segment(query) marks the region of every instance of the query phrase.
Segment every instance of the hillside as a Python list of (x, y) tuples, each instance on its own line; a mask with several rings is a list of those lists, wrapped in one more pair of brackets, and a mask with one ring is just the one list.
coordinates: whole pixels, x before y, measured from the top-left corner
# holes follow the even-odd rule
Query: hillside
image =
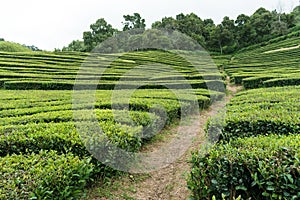
[[(165, 126), (169, 126), (177, 120), (198, 112), (208, 107), (215, 101), (221, 99), (224, 95), (224, 77), (219, 73), (214, 65), (205, 65), (200, 62), (199, 66), (203, 65), (201, 73), (186, 60), (173, 52), (153, 51), (132, 52), (121, 55), (114, 55), (74, 53), (47, 53), (43, 52), (15, 53), (0, 52), (0, 80), (1, 84), (0, 97), (1, 104), (0, 109), (0, 175), (5, 182), (1, 181), (0, 199), (27, 199), (31, 197), (47, 199), (56, 199), (81, 198), (87, 186), (95, 181), (103, 181), (119, 173), (114, 169), (103, 164), (103, 158), (99, 158), (102, 162), (92, 157), (92, 152), (96, 155), (104, 155), (106, 160), (114, 158), (114, 152), (107, 152), (106, 145), (113, 144), (117, 147), (130, 152), (137, 152), (154, 136)], [(86, 129), (94, 120), (98, 120), (105, 139), (100, 139), (96, 133)], [(128, 167), (135, 163), (124, 158), (123, 164)], [(103, 149), (99, 149), (107, 139), (109, 143), (104, 145)], [(137, 68), (144, 65), (148, 68)], [(111, 56), (116, 58), (111, 62)], [(89, 114), (95, 112), (95, 117)], [(79, 127), (84, 129), (83, 133)]]
[[(299, 159), (300, 153), (299, 142), (300, 124), (299, 105), (300, 63), (299, 32), (286, 36), (278, 38), (247, 48), (233, 56), (229, 62), (224, 63), (224, 69), (233, 84), (243, 85), (244, 90), (236, 94), (226, 106), (226, 115), (221, 121), (219, 116), (210, 117), (206, 134), (217, 142), (206, 153), (201, 146), (199, 151), (195, 151), (192, 156), (192, 165), (190, 175), (188, 179), (188, 186), (192, 193), (192, 199), (234, 199), (238, 198), (245, 199), (298, 199), (300, 195), (300, 167)], [(215, 140), (215, 132), (221, 133)]]
[(299, 60), (300, 50), (299, 46), (300, 42), (299, 32), (295, 32), (287, 37), (281, 37), (259, 45), (247, 49), (240, 53), (236, 54), (225, 68), (226, 73), (230, 76), (232, 82), (236, 84), (242, 84), (247, 89), (261, 87), (286, 86), (287, 85), (300, 85), (300, 64)]
[(31, 50), (19, 44), (11, 42), (4, 41), (0, 41), (0, 52), (30, 52)]
[[(185, 155), (184, 159), (191, 159), (191, 170), (189, 164), (174, 165), (155, 175), (160, 180), (152, 180), (149, 173), (135, 176), (139, 181), (129, 174), (131, 190), (122, 189), (125, 194), (119, 196), (110, 191), (109, 195), (120, 198), (143, 195), (144, 189), (134, 186), (144, 183), (153, 183), (147, 187), (152, 194), (161, 182), (155, 181), (172, 179), (174, 175), (185, 179), (194, 199), (213, 198), (222, 199), (247, 198), (254, 197), (258, 199), (297, 199), (300, 193), (299, 132), (300, 123), (299, 109), (300, 61), (299, 32), (294, 33), (246, 48), (234, 55), (213, 56), (215, 63), (224, 72), (220, 72), (208, 55), (202, 57), (204, 52), (172, 52), (152, 50), (136, 51), (123, 54), (111, 54), (64, 52), (55, 53), (43, 52), (0, 52), (0, 169), (0, 199), (77, 199), (84, 198), (87, 189), (91, 193), (89, 199), (108, 198), (104, 192), (111, 189), (111, 185), (102, 184), (115, 182), (121, 185), (123, 181), (120, 170), (136, 169), (136, 162), (129, 153), (122, 156), (113, 147), (129, 152), (142, 152), (150, 145), (155, 151), (164, 136), (159, 135), (180, 123), (179, 127), (185, 127), (183, 134), (197, 130), (186, 127), (191, 117), (206, 109), (212, 109), (216, 102), (225, 96), (224, 89), (226, 85), (230, 88), (240, 85), (244, 86), (244, 91), (237, 93), (226, 106), (226, 116), (220, 118), (217, 111), (209, 112), (211, 117), (204, 126), (209, 115), (203, 115), (200, 128), (207, 131), (205, 141), (201, 138), (201, 147), (193, 153), (192, 157)], [(175, 184), (159, 186), (161, 192), (179, 191)], [(114, 158), (121, 158), (113, 161), (122, 163), (122, 169), (119, 165), (105, 166)], [(174, 172), (190, 170), (189, 178)], [(101, 126), (101, 133), (92, 125)], [(217, 144), (208, 144), (213, 140)]]

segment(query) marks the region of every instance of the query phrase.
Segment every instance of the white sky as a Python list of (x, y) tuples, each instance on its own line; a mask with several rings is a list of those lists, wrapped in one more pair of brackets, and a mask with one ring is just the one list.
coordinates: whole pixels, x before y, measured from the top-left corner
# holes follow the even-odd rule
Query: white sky
[(193, 12), (203, 19), (212, 18), (216, 23), (220, 23), (225, 15), (234, 20), (238, 15), (243, 13), (249, 15), (253, 14), (259, 7), (263, 7), (269, 10), (273, 10), (280, 7), (284, 8), (284, 12), (290, 12), (293, 8), (299, 4), (299, 0), (201, 0), (110, 0), (106, 1), (102, 0), (3, 0), (0, 4), (1, 8), (0, 17), (0, 37), (6, 40), (28, 45), (34, 45), (45, 50), (54, 50), (54, 48), (61, 48), (67, 45), (74, 39), (82, 39), (82, 32), (89, 30), (89, 25), (93, 23), (99, 18), (103, 18), (114, 27), (120, 29), (122, 28), (123, 15), (138, 12), (146, 21), (147, 27), (150, 27), (153, 22), (157, 21), (166, 16), (175, 16), (180, 13), (187, 14)]

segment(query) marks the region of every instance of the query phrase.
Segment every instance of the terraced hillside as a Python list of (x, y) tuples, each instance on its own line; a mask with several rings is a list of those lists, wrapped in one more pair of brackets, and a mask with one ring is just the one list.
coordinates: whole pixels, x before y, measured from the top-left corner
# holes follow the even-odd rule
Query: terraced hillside
[(299, 80), (300, 58), (299, 37), (281, 38), (275, 40), (260, 48), (250, 48), (241, 53), (234, 56), (225, 69), (234, 84), (243, 84), (245, 90), (233, 97), (226, 107), (226, 116), (223, 121), (216, 117), (209, 119), (207, 134), (221, 133), (216, 143), (206, 152), (194, 152), (192, 159), (192, 169), (187, 183), (192, 193), (192, 199), (234, 199), (238, 198), (247, 199), (300, 199), (300, 142), (299, 138), (300, 128)]
[[(84, 190), (95, 180), (103, 179), (117, 173), (116, 171), (104, 165), (92, 157), (76, 128), (76, 123), (82, 123), (74, 119), (73, 85), (78, 76), (77, 84), (84, 88), (97, 87), (95, 104), (76, 103), (76, 109), (85, 112), (90, 112), (90, 106), (94, 106), (96, 115), (100, 125), (109, 141), (121, 148), (132, 152), (137, 151), (160, 129), (159, 125), (168, 125), (181, 116), (182, 112), (191, 113), (195, 104), (200, 109), (206, 108), (214, 101), (224, 96), (219, 86), (224, 87), (223, 76), (219, 74), (210, 72), (209, 67), (203, 68), (202, 75), (189, 63), (175, 54), (155, 51), (143, 51), (130, 53), (120, 56), (105, 69), (100, 81), (97, 72), (82, 73), (77, 76), (77, 72), (88, 54), (21, 53), (0, 53), (0, 80), (2, 89), (0, 91), (0, 164), (1, 168), (0, 173), (0, 199), (77, 199), (82, 197)], [(127, 71), (139, 65), (148, 65), (152, 63), (163, 64), (176, 69), (185, 79), (178, 77), (178, 73), (167, 72), (163, 73), (162, 67), (156, 74), (157, 68), (141, 70), (134, 74), (128, 74)], [(143, 85), (140, 89), (135, 91), (129, 101), (129, 110), (124, 109), (128, 102), (125, 98), (128, 89), (138, 84)], [(121, 87), (117, 92), (119, 98), (112, 102), (112, 94), (117, 82)], [(106, 63), (110, 55), (97, 55), (97, 59), (101, 60), (97, 65)], [(181, 94), (180, 99), (171, 91), (164, 88), (171, 87)], [(207, 90), (209, 84), (218, 86), (213, 90)], [(181, 86), (187, 83), (191, 85), (190, 89)], [(167, 118), (159, 114), (166, 111)], [(84, 121), (88, 123), (91, 119), (87, 116)], [(191, 93), (197, 98), (189, 98)], [(123, 81), (118, 80), (122, 77)]]
[[(155, 73), (152, 69), (144, 69), (138, 73), (124, 76), (125, 73), (137, 66), (146, 65), (152, 63), (173, 66), (176, 71), (181, 73), (184, 78), (188, 79), (193, 88), (203, 88), (207, 85), (203, 77), (207, 80), (210, 79), (215, 80), (222, 79), (219, 73), (215, 73), (215, 66), (203, 68), (202, 74), (199, 75), (199, 71), (190, 63), (173, 53), (164, 53), (160, 51), (149, 51), (147, 52), (139, 52), (124, 54), (118, 58), (116, 55), (92, 54), (86, 62), (91, 62), (84, 65), (85, 71), (81, 73), (77, 80), (81, 85), (87, 85), (96, 84), (98, 89), (114, 89), (115, 85), (122, 76), (123, 82), (117, 84), (122, 84), (124, 89), (129, 88), (135, 85), (137, 81), (146, 88), (160, 88), (159, 83), (163, 84), (167, 83), (176, 86), (182, 85), (177, 74), (168, 71), (164, 74), (157, 78), (149, 77)], [(89, 55), (85, 54), (74, 54), (66, 55), (30, 53), (2, 53), (0, 55), (0, 86), (6, 89), (21, 89), (68, 90), (72, 89), (79, 69), (85, 59)], [(97, 63), (98, 69), (87, 67), (93, 60)], [(101, 84), (96, 80), (101, 78)], [(201, 66), (201, 62), (196, 64)]]
[(253, 47), (253, 49), (249, 48), (251, 50), (245, 50), (241, 53), (234, 56), (229, 64), (225, 69), (226, 73), (231, 77), (231, 81), (237, 84), (242, 84), (247, 89), (262, 87), (282, 86), (289, 85), (300, 85), (300, 64), (299, 60), (300, 50), (300, 41), (299, 32), (295, 32), (288, 37), (284, 37), (275, 39), (266, 44), (265, 46), (259, 47), (259, 45)]

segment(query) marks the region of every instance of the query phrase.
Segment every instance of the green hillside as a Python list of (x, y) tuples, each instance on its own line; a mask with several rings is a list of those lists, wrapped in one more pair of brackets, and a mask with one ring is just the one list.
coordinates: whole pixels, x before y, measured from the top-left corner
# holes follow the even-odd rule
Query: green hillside
[[(54, 199), (60, 199), (79, 198), (88, 184), (92, 183), (92, 179), (101, 181), (112, 176), (117, 172), (93, 158), (88, 150), (94, 150), (88, 141), (83, 140), (76, 126), (80, 123), (88, 124), (92, 118), (84, 115), (82, 119), (74, 117), (74, 104), (76, 112), (90, 113), (91, 103), (79, 102), (74, 102), (73, 84), (84, 89), (97, 88), (95, 95), (94, 111), (105, 136), (110, 142), (127, 151), (136, 152), (155, 135), (161, 125), (170, 125), (184, 115), (189, 115), (195, 112), (194, 107), (201, 110), (207, 108), (215, 101), (221, 99), (224, 95), (224, 77), (218, 73), (213, 65), (203, 65), (201, 74), (184, 59), (173, 52), (147, 51), (127, 53), (120, 56), (99, 54), (93, 55), (82, 53), (61, 53), (29, 52), (16, 53), (0, 52), (0, 81), (2, 89), (0, 91), (0, 167), (0, 176), (5, 178), (5, 182), (0, 182), (0, 199), (27, 199), (31, 198)], [(142, 86), (134, 92), (129, 101), (125, 98), (128, 90), (136, 87), (137, 84)], [(126, 73), (143, 65), (148, 65), (148, 68), (140, 69), (133, 73)], [(113, 91), (118, 94), (118, 98), (112, 100)], [(151, 67), (151, 64), (162, 64), (159, 68)], [(77, 76), (78, 71), (82, 65), (84, 70)], [(83, 94), (78, 97), (79, 101), (85, 98)], [(89, 55), (91, 60), (84, 64)], [(117, 58), (110, 63), (112, 56)], [(99, 72), (103, 69), (101, 79)], [(209, 84), (216, 86), (208, 88)], [(166, 87), (173, 88), (171, 92)], [(187, 84), (192, 87), (186, 89)], [(121, 89), (114, 89), (117, 85)], [(128, 103), (129, 110), (125, 109)], [(168, 67), (175, 70), (170, 71)]]
[[(233, 84), (241, 84), (244, 90), (233, 97), (226, 107), (226, 117), (222, 120), (218, 117), (213, 117), (209, 120), (207, 128), (208, 139), (215, 139), (216, 143), (207, 152), (197, 151), (192, 154), (192, 166), (188, 182), (188, 186), (192, 193), (192, 199), (298, 199), (300, 195), (300, 144), (299, 140), (300, 126), (300, 106), (299, 102), (300, 68), (300, 46), (299, 31), (289, 36), (277, 38), (267, 42), (250, 47), (234, 55), (229, 62), (224, 63), (224, 68)], [(214, 137), (216, 132), (221, 133), (217, 139)]]
[(19, 44), (11, 42), (4, 41), (0, 41), (0, 52), (30, 52), (31, 50)]
[(247, 51), (244, 51), (235, 55), (232, 58), (230, 62), (225, 68), (226, 73), (230, 76), (232, 82), (236, 84), (242, 84), (247, 89), (261, 87), (283, 86), (290, 85), (300, 85), (300, 64), (299, 60), (300, 50), (300, 41), (299, 32), (295, 32), (288, 37), (282, 37), (272, 40), (265, 44), (258, 45)]
[[(107, 142), (129, 152), (138, 152), (147, 144), (162, 127), (172, 125), (183, 116), (190, 116), (200, 110), (209, 108), (214, 102), (223, 98), (227, 75), (230, 79), (231, 84), (242, 85), (244, 90), (236, 95), (226, 106), (227, 114), (224, 120), (214, 120), (220, 118), (211, 118), (208, 123), (207, 130), (221, 130), (220, 134), (215, 145), (204, 156), (199, 150), (192, 155), (192, 168), (188, 181), (188, 186), (192, 193), (193, 199), (233, 199), (239, 196), (245, 199), (252, 197), (256, 199), (296, 199), (300, 196), (299, 139), (300, 128), (299, 114), (300, 46), (299, 31), (247, 48), (233, 55), (212, 56), (221, 73), (214, 64), (198, 57), (203, 55), (199, 52), (193, 52), (192, 59), (186, 59), (173, 52), (152, 50), (146, 51), (136, 51), (123, 54), (94, 54), (70, 52), (0, 52), (0, 171), (0, 199), (82, 199), (85, 192), (93, 183), (108, 180), (120, 172), (105, 165), (91, 155), (90, 150), (100, 151), (93, 142)], [(78, 126), (83, 124), (88, 127), (96, 119), (102, 129), (106, 140), (98, 136), (88, 137), (79, 132)], [(127, 100), (126, 96), (130, 90), (139, 88)], [(91, 102), (87, 99), (91, 95), (95, 91), (95, 102)], [(124, 163), (129, 166), (133, 164), (128, 160)], [(192, 52), (180, 52), (188, 56)], [(104, 147), (100, 153), (107, 152)], [(90, 113), (96, 114), (94, 119)]]

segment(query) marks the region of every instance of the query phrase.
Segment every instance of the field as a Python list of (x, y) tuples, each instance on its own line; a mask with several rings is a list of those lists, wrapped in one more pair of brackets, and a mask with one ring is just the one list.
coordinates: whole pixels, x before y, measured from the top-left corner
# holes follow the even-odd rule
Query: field
[[(188, 57), (191, 52), (179, 52), (190, 59), (183, 59), (178, 53), (152, 50), (146, 51), (138, 51), (122, 54), (52, 53), (48, 52), (0, 52), (0, 177), (0, 199), (77, 199), (84, 198), (87, 190), (97, 182), (102, 182), (120, 174), (120, 172), (106, 165), (93, 157), (91, 151), (97, 149), (93, 142), (107, 142), (129, 152), (138, 152), (150, 143), (163, 128), (167, 128), (182, 118), (206, 109), (225, 96), (224, 89), (226, 84), (243, 86), (243, 91), (237, 93), (226, 106), (226, 117), (220, 121), (217, 115), (209, 119), (207, 125), (207, 141), (213, 137), (217, 144), (208, 144), (209, 149), (203, 152), (205, 145), (199, 147), (199, 151), (194, 152), (191, 159), (192, 164), (187, 183), (191, 193), (191, 199), (234, 199), (239, 197), (243, 199), (298, 199), (300, 195), (300, 136), (300, 111), (299, 92), (300, 86), (299, 31), (286, 36), (280, 37), (261, 44), (248, 47), (234, 55), (213, 56), (215, 62), (218, 67), (204, 59), (199, 61), (196, 57)], [(89, 123), (96, 121), (90, 113), (93, 113), (104, 134), (103, 137), (86, 138), (78, 129), (78, 125), (83, 125), (89, 128)], [(124, 162), (127, 167), (136, 164)], [(221, 135), (209, 135), (215, 131)]]
[(299, 57), (300, 53), (298, 32), (288, 37), (281, 37), (267, 43), (251, 47), (233, 56), (229, 62), (225, 64), (224, 68), (233, 84), (242, 84), (244, 91), (237, 93), (226, 106), (226, 117), (221, 120), (216, 116), (209, 120), (207, 128), (208, 138), (213, 136), (214, 131), (222, 131), (216, 142), (207, 152), (203, 151), (194, 152), (192, 158), (192, 168), (188, 181), (188, 185), (193, 194), (191, 199), (233, 199), (237, 198), (248, 199), (298, 199), (300, 195), (300, 164), (299, 160), (300, 152), (300, 144), (299, 135), (300, 131), (299, 76)]
[[(299, 72), (299, 58), (300, 50), (299, 46), (300, 42), (299, 36), (300, 32), (295, 32), (285, 39), (281, 38), (272, 40), (266, 45), (261, 47), (257, 47), (251, 50), (246, 50), (235, 56), (231, 61), (227, 68), (225, 68), (226, 73), (230, 76), (232, 82), (236, 84), (242, 84), (247, 89), (251, 89), (259, 87), (270, 87), (279, 86), (296, 85), (300, 85)], [(278, 40), (283, 39), (285, 40)]]
[[(88, 55), (76, 53), (69, 54), (39, 53), (14, 53), (0, 52), (0, 61), (1, 102), (0, 111), (0, 160), (1, 166), (0, 199), (60, 199), (79, 198), (84, 195), (84, 190), (96, 180), (106, 179), (119, 173), (93, 158), (85, 142), (75, 126), (81, 123), (88, 124), (91, 118), (87, 115), (79, 119), (74, 116), (74, 105), (77, 112), (85, 113), (90, 112), (90, 107), (94, 106), (97, 119), (106, 137), (110, 142), (127, 151), (136, 152), (155, 135), (162, 126), (168, 126), (185, 114), (192, 114), (195, 107), (201, 110), (209, 107), (213, 102), (222, 98), (225, 94), (219, 88), (224, 88), (224, 77), (218, 73), (210, 73), (209, 68), (203, 68), (203, 73), (199, 74), (190, 64), (174, 54), (154, 51), (147, 51), (143, 52), (133, 52), (118, 57), (104, 69), (99, 83), (99, 74), (89, 68), (77, 77), (77, 72)], [(98, 88), (95, 92), (95, 102), (91, 103), (81, 102), (73, 102), (75, 92), (73, 88), (75, 83), (85, 89)], [(136, 66), (155, 63), (175, 68), (181, 74), (165, 71), (162, 67), (139, 71), (132, 74), (125, 73)], [(98, 61), (104, 67), (110, 60), (108, 55), (97, 55), (97, 60), (93, 56), (93, 61)], [(141, 86), (138, 90), (134, 90), (129, 102), (126, 96), (132, 88), (137, 85)], [(209, 83), (213, 83), (217, 88), (208, 88)], [(117, 92), (117, 98), (113, 99), (113, 94)], [(167, 118), (159, 113), (167, 113)], [(191, 86), (188, 90), (185, 85)], [(85, 95), (78, 98), (84, 99)], [(121, 89), (112, 90), (116, 87)], [(122, 76), (123, 80), (119, 81)], [(167, 90), (168, 86), (171, 90)]]

